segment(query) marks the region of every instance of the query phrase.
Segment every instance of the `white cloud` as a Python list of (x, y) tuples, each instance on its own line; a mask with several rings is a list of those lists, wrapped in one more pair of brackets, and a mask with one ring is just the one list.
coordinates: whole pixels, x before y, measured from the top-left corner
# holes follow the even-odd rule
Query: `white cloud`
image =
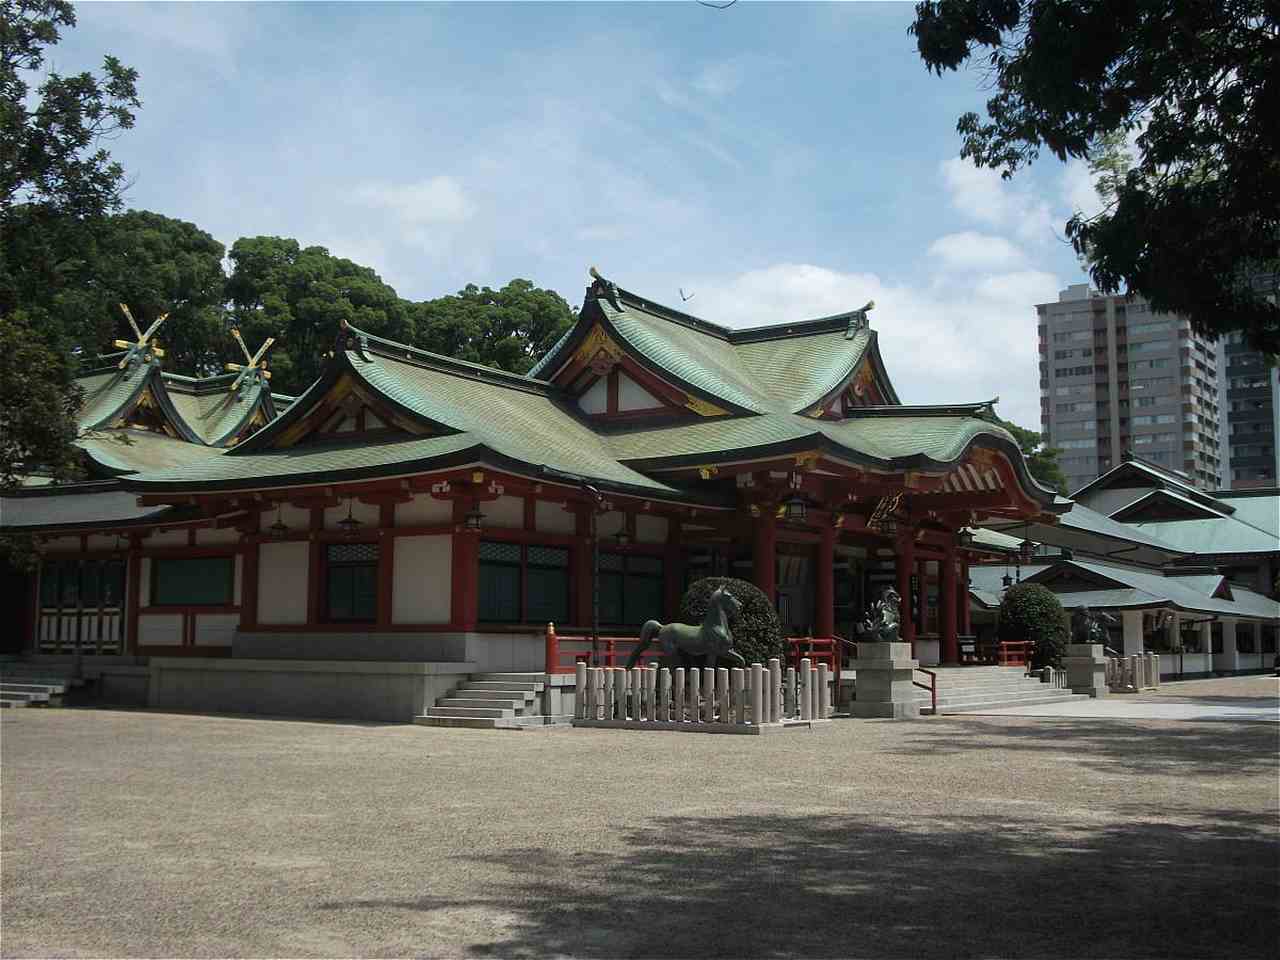
[(929, 246), (929, 252), (937, 261), (938, 266), (944, 269), (969, 270), (1005, 268), (1020, 264), (1025, 260), (1025, 256), (1019, 248), (1003, 237), (969, 231), (965, 231), (939, 237)]
[(746, 76), (746, 64), (740, 59), (733, 59), (709, 64), (702, 69), (691, 83), (694, 89), (708, 96), (721, 97), (733, 92), (742, 84)]
[(899, 282), (870, 273), (843, 272), (812, 264), (781, 263), (731, 276), (699, 280), (697, 314), (707, 319), (737, 327), (825, 316), (853, 309), (872, 299), (877, 302), (871, 318), (887, 368), (901, 398), (907, 403), (939, 403), (977, 401), (1001, 396), (1000, 414), (1035, 430), (1039, 425), (1039, 398), (1035, 303), (1053, 300), (1060, 285), (1054, 275), (1029, 269), (974, 279), (936, 275), (919, 284)]
[(1037, 196), (1025, 181), (1017, 184), (1002, 179), (998, 171), (976, 167), (967, 160), (955, 157), (941, 163), (942, 175), (952, 206), (961, 213), (984, 224), (1009, 229), (1025, 240), (1044, 242), (1054, 237), (1054, 217), (1049, 203)]
[(356, 187), (355, 197), (370, 206), (389, 210), (404, 223), (418, 226), (462, 223), (470, 219), (474, 212), (474, 206), (458, 181), (448, 176), (437, 176), (412, 183), (398, 184), (383, 182), (367, 182)]

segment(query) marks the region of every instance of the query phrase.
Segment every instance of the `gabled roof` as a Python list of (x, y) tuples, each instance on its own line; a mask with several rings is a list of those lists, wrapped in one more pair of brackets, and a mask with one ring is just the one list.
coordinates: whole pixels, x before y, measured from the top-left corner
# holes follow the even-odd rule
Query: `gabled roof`
[(1170, 490), (1158, 489), (1150, 492), (1112, 512), (1109, 516), (1118, 521), (1128, 523), (1139, 523), (1145, 521), (1174, 521), (1198, 519), (1215, 519), (1226, 515), (1230, 510), (1217, 509)]
[(235, 440), (256, 419), (261, 425), (269, 422), (277, 416), (273, 395), (257, 377), (246, 377), (233, 393), (230, 389), (239, 374), (233, 373), (200, 379), (164, 373), (163, 378), (171, 402), (187, 424), (205, 445), (224, 446)]
[(1079, 500), (1089, 493), (1106, 489), (1122, 489), (1150, 487), (1168, 489), (1197, 502), (1211, 504), (1214, 498), (1192, 485), (1187, 477), (1164, 469), (1156, 465), (1130, 455), (1119, 464), (1070, 495), (1073, 500)]
[(184, 508), (165, 505), (138, 507), (136, 495), (123, 491), (115, 480), (24, 488), (0, 498), (0, 529), (13, 532), (28, 533), (49, 529), (70, 529), (136, 525), (185, 515), (190, 512)]
[(1032, 521), (987, 522), (990, 528), (1022, 538), (1095, 555), (1122, 555), (1133, 561), (1155, 565), (1161, 565), (1187, 552), (1136, 525), (1121, 523), (1083, 505), (1060, 497), (1059, 505), (1069, 505), (1069, 509), (1058, 516), (1056, 524), (1045, 524)]
[(1219, 555), (1261, 553), (1280, 553), (1280, 540), (1275, 533), (1255, 527), (1233, 517), (1206, 519), (1136, 523), (1132, 526), (1143, 533), (1173, 545), (1184, 554)]
[(879, 355), (875, 333), (865, 325), (865, 312), (858, 311), (801, 322), (740, 329), (725, 327), (656, 303), (603, 281), (597, 281), (589, 290), (577, 323), (531, 371), (529, 377), (554, 380), (598, 329), (653, 374), (703, 400), (731, 413), (795, 413), (810, 410), (840, 391), (864, 364), (887, 402), (898, 402)]
[(1219, 586), (1207, 593), (1200, 588), (1207, 585), (1197, 577), (1164, 576), (1160, 573), (1123, 565), (1072, 559), (1061, 561), (1022, 580), (1049, 584), (1065, 570), (1074, 570), (1099, 580), (1099, 589), (1056, 594), (1064, 607), (1135, 608), (1170, 607), (1188, 612), (1280, 620), (1280, 602), (1266, 599), (1241, 588), (1233, 588), (1233, 599), (1239, 592), (1241, 600), (1213, 597)]

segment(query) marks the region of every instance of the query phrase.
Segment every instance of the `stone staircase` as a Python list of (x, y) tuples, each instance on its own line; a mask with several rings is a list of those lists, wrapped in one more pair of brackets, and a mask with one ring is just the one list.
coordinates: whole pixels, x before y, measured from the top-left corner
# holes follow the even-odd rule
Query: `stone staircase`
[[(1078, 695), (1072, 693), (1069, 688), (1057, 688), (1041, 682), (1038, 677), (1026, 677), (1023, 667), (979, 666), (931, 668), (937, 675), (938, 703), (937, 713), (941, 715), (983, 711), (999, 707), (1026, 706), (1069, 701)], [(922, 715), (932, 715), (929, 691), (917, 688), (916, 692)], [(915, 679), (925, 683), (928, 679), (917, 672)]]
[(541, 673), (483, 673), (472, 675), (441, 698), (421, 716), (414, 719), (420, 725), (490, 729), (520, 729), (542, 726), (570, 719), (542, 715), (542, 702), (547, 677)]
[(0, 679), (0, 708), (10, 708), (36, 706), (61, 706), (66, 692), (66, 682), (60, 677), (34, 677), (2, 675)]

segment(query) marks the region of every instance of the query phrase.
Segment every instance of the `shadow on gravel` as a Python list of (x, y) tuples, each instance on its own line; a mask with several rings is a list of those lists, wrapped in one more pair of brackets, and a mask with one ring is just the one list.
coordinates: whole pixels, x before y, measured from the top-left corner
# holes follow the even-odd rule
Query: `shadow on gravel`
[(1070, 761), (1114, 773), (1118, 763), (1128, 772), (1170, 774), (1182, 769), (1193, 775), (1219, 774), (1232, 776), (1276, 771), (1280, 732), (1274, 724), (1223, 720), (1178, 722), (1155, 731), (1131, 720), (1074, 718), (1063, 720), (1039, 718), (1033, 723), (1013, 723), (985, 718), (948, 717), (920, 724), (920, 731), (906, 738), (900, 753), (913, 756), (978, 752), (1039, 751), (1069, 754)]
[(497, 941), (472, 943), (469, 953), (510, 957), (775, 957), (864, 956), (904, 958), (982, 956), (1035, 957), (1271, 957), (1280, 929), (1274, 909), (1280, 889), (1273, 814), (1213, 813), (1191, 824), (1152, 822), (1047, 831), (1041, 821), (1002, 821), (974, 815), (894, 824), (859, 817), (743, 816), (718, 819), (668, 818), (625, 837), (626, 854), (560, 855), (540, 848), (479, 859), (507, 868), (512, 878), (481, 900), (448, 901), (425, 894), (421, 900), (329, 902), (320, 908), (339, 912), (384, 906), (426, 911), (475, 906), (515, 917), (515, 933)]

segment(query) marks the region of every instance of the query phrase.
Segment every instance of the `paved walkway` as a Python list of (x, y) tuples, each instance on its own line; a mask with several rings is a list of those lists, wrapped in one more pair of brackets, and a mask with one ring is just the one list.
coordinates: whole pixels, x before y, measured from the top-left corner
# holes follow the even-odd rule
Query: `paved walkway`
[(1245, 677), (1164, 683), (1158, 690), (1140, 694), (1113, 694), (1098, 699), (1078, 697), (1071, 701), (1018, 707), (988, 708), (964, 712), (973, 715), (1055, 718), (1193, 721), (1242, 721), (1280, 723), (1280, 680), (1268, 677)]

